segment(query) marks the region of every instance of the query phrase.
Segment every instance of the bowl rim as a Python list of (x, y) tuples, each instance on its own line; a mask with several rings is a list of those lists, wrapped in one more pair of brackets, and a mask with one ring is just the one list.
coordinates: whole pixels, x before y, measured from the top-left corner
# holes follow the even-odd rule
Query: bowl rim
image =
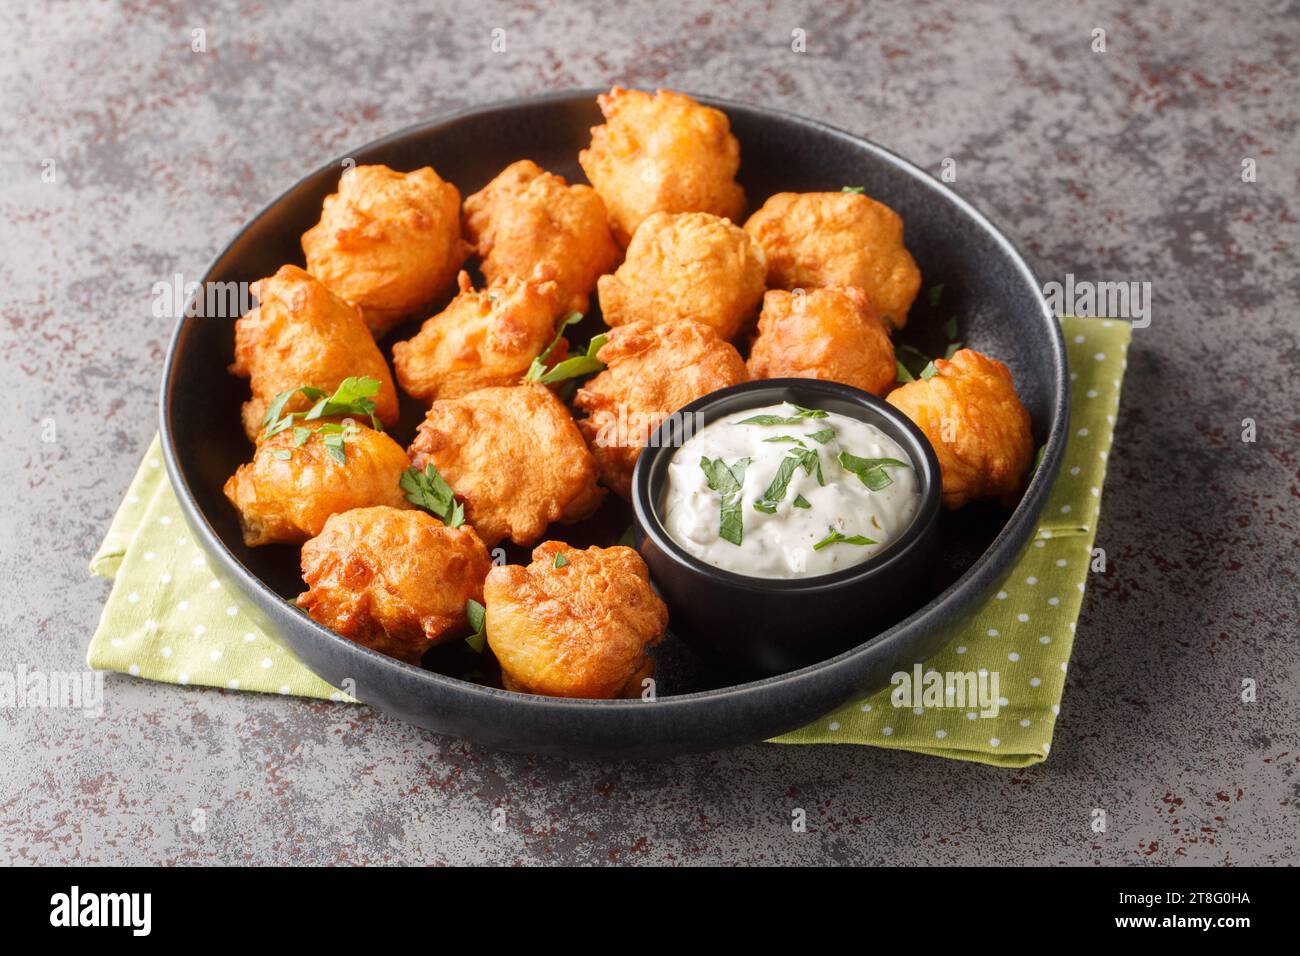
[(829, 572), (798, 578), (768, 578), (738, 573), (706, 563), (682, 547), (665, 528), (657, 502), (667, 481), (667, 464), (656, 469), (661, 458), (673, 458), (681, 446), (665, 442), (663, 433), (669, 422), (661, 423), (651, 434), (636, 463), (632, 483), (632, 504), (635, 523), (660, 551), (691, 572), (735, 590), (782, 593), (792, 597), (802, 595), (829, 596), (844, 589), (857, 587), (889, 574), (912, 551), (923, 544), (926, 533), (939, 519), (941, 500), (940, 467), (932, 445), (918, 427), (899, 410), (876, 395), (843, 383), (805, 378), (786, 377), (745, 382), (706, 394), (677, 410), (676, 415), (708, 414), (716, 406), (738, 396), (748, 396), (731, 411), (717, 411), (713, 421), (761, 406), (779, 403), (770, 400), (772, 393), (820, 396), (808, 399), (808, 407), (827, 397), (839, 398), (864, 414), (835, 412), (870, 425), (883, 418), (906, 434), (908, 443), (899, 442), (918, 476), (920, 498), (916, 511), (903, 532), (866, 560)]
[[(918, 631), (937, 627), (955, 612), (967, 609), (998, 577), (1000, 558), (1016, 555), (1028, 543), (1061, 466), (1069, 422), (1069, 382), (1062, 328), (1048, 306), (1036, 276), (1003, 231), (952, 188), (912, 162), (871, 141), (827, 123), (785, 110), (680, 90), (703, 104), (731, 113), (775, 117), (840, 140), (926, 186), (986, 232), (1035, 294), (1053, 347), (1049, 356), (1058, 384), (1052, 397), (1051, 423), (1039, 466), (1005, 524), (983, 552), (955, 582), (920, 608), (885, 631), (833, 657), (796, 670), (718, 688), (656, 697), (655, 711), (691, 710), (715, 702), (739, 702), (763, 696), (776, 685), (798, 685), (815, 681), (822, 672), (841, 669), (864, 655), (881, 653)], [(295, 614), (295, 609), (236, 557), (209, 523), (187, 481), (178, 458), (172, 434), (171, 394), (180, 372), (177, 361), (181, 343), (192, 324), (203, 320), (181, 314), (169, 340), (159, 394), (159, 424), (164, 465), (183, 513), (209, 555), (244, 588), (246, 594)], [(524, 711), (596, 710), (626, 713), (645, 706), (642, 700), (591, 700), (522, 694), (472, 683), (407, 664), (357, 644), (303, 615), (300, 622), (318, 639), (346, 653), (369, 659), (371, 663), (432, 691)], [(528, 95), (468, 106), (413, 123), (345, 152), (307, 173), (260, 208), (207, 263), (199, 287), (211, 281), (211, 273), (257, 223), (307, 182), (357, 156), (414, 135), (448, 127), (472, 115), (565, 101), (592, 100), (607, 89), (591, 87)]]

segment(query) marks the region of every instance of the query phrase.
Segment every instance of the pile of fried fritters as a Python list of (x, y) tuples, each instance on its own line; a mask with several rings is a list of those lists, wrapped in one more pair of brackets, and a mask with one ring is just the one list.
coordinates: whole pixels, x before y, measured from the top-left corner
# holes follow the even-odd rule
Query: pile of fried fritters
[[(306, 269), (288, 264), (253, 286), (260, 304), (237, 322), (234, 373), (251, 381), (242, 421), (256, 452), (225, 484), (249, 545), (300, 543), (306, 591), (296, 603), (317, 621), (359, 644), (416, 665), (434, 645), (465, 638), (496, 656), (505, 688), (541, 695), (601, 698), (644, 694), (654, 665), (646, 650), (663, 637), (668, 617), (638, 553), (626, 547), (576, 549), (545, 537), (548, 527), (589, 518), (609, 490), (625, 499), (647, 430), (701, 395), (751, 379), (810, 377), (846, 383), (887, 398), (916, 422), (937, 450), (947, 508), (990, 497), (1015, 501), (1034, 457), (1029, 421), (1005, 365), (963, 348), (906, 383), (889, 336), (903, 326), (922, 282), (895, 211), (859, 190), (774, 194), (743, 223), (747, 197), (736, 179), (741, 152), (725, 115), (682, 94), (615, 89), (597, 99), (605, 118), (578, 159), (592, 185), (574, 185), (522, 158), (467, 199), (428, 166), (405, 174), (380, 165), (348, 167), (302, 241)], [(595, 293), (609, 331), (572, 356), (562, 334)], [(430, 407), (411, 446), (404, 450), (382, 429), (398, 421), (397, 386)], [(408, 319), (424, 317), (454, 289), (456, 295), (411, 338), (391, 347), (396, 381), (376, 340)], [(506, 539), (535, 548), (530, 565), (495, 565), (488, 550)], [(474, 255), (487, 286), (477, 290), (461, 265)], [(578, 378), (596, 371), (567, 403), (562, 397)]]

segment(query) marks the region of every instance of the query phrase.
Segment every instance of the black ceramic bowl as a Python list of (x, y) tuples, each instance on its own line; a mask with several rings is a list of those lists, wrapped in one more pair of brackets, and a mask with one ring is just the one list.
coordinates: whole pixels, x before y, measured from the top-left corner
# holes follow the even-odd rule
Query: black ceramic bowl
[[(717, 666), (775, 675), (815, 664), (862, 643), (862, 636), (884, 631), (931, 591), (938, 552), (941, 476), (934, 450), (921, 431), (901, 412), (873, 395), (843, 384), (804, 379), (776, 379), (742, 384), (707, 395), (682, 408), (674, 422), (656, 429), (638, 460), (633, 480), (634, 539), (668, 608), (674, 632)], [(905, 450), (916, 474), (920, 501), (915, 517), (903, 534), (865, 562), (830, 573), (806, 578), (773, 580), (739, 574), (710, 565), (687, 552), (667, 532), (663, 518), (669, 466), (685, 435), (675, 421), (690, 420), (702, 428), (730, 415), (786, 402), (848, 416), (879, 428)]]
[[(1030, 539), (1061, 461), (1067, 426), (1068, 379), (1059, 325), (1048, 311), (1035, 278), (1008, 240), (974, 208), (926, 172), (857, 136), (781, 111), (699, 97), (726, 112), (741, 146), (740, 180), (754, 209), (771, 193), (859, 186), (899, 212), (905, 221), (907, 245), (920, 266), (926, 288), (943, 283), (944, 295), (937, 309), (922, 292), (901, 337), (931, 355), (943, 351), (943, 320), (958, 316), (962, 341), (1007, 363), (1030, 415), (1036, 442), (1045, 445), (1040, 467), (1014, 511), (983, 504), (940, 516), (941, 553), (929, 597), (910, 615), (879, 633), (862, 632), (859, 644), (827, 660), (761, 681), (711, 667), (671, 634), (658, 651), (657, 700), (587, 702), (515, 694), (460, 678), (470, 666), (454, 656), (425, 661), (435, 669), (416, 668), (360, 647), (309, 620), (288, 602), (302, 590), (297, 547), (244, 547), (236, 516), (221, 492), (225, 479), (251, 455), (238, 415), (248, 384), (225, 371), (233, 355), (233, 318), (187, 317), (178, 322), (167, 356), (160, 401), (164, 460), (181, 506), (215, 571), (246, 596), (264, 627), (321, 677), (401, 720), (499, 748), (578, 755), (637, 757), (717, 749), (774, 736), (818, 718), (864, 688), (884, 686), (896, 665), (924, 659), (996, 587)], [(209, 265), (204, 282), (252, 282), (288, 263), (302, 264), (299, 236), (315, 223), (347, 160), (408, 170), (430, 165), (467, 195), (479, 189), (508, 164), (525, 156), (573, 181), (585, 181), (575, 158), (601, 119), (593, 89), (508, 101), (423, 123), (352, 151), (311, 173), (261, 211)], [(591, 521), (552, 532), (575, 546), (615, 543), (631, 523), (630, 509), (614, 499)], [(410, 440), (420, 409), (409, 402), (396, 438)], [(384, 343), (413, 334), (408, 324)]]

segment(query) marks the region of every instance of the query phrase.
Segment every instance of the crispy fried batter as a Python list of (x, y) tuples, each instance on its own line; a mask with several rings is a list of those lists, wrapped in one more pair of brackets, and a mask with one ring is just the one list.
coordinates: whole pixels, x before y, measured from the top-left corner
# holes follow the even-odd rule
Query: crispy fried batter
[(706, 325), (686, 320), (664, 325), (636, 322), (615, 328), (597, 355), (607, 368), (584, 385), (576, 394), (575, 404), (589, 415), (577, 423), (594, 455), (604, 484), (625, 499), (630, 499), (632, 472), (648, 436), (668, 415), (705, 394), (746, 381), (749, 377), (739, 353)]
[[(485, 587), (487, 639), (501, 666), (507, 689), (547, 696), (603, 699), (640, 694), (640, 680), (653, 674), (653, 662), (645, 650), (662, 639), (667, 623), (667, 609), (650, 586), (648, 569), (636, 551), (625, 547), (574, 549), (559, 541), (548, 541), (535, 548), (530, 566), (503, 565), (490, 570)], [(556, 569), (556, 555), (563, 555), (566, 563)]]
[(611, 327), (637, 321), (665, 324), (691, 319), (713, 327), (722, 338), (731, 340), (754, 315), (765, 289), (765, 269), (762, 250), (746, 232), (728, 220), (705, 213), (658, 213), (646, 218), (630, 243), (625, 261), (614, 274), (600, 277), (598, 284), (602, 316)]
[[(252, 289), (260, 304), (236, 322), (234, 363), (229, 367), (232, 374), (250, 379), (252, 397), (243, 404), (242, 418), (247, 436), (255, 442), (268, 404), (278, 393), (309, 384), (332, 393), (347, 376), (368, 376), (382, 383), (375, 400), (377, 417), (387, 426), (396, 423), (398, 416), (397, 396), (389, 369), (356, 308), (329, 290), (325, 285), (299, 267), (285, 265), (272, 276), (253, 284)], [(295, 396), (285, 405), (285, 412), (306, 410), (310, 403), (303, 396)]]
[(534, 383), (516, 386), (485, 388), (458, 398), (434, 401), (409, 450), (415, 468), (432, 463), (465, 504), (467, 517), (489, 548), (508, 536), (519, 545), (531, 545), (541, 538), (550, 522), (571, 523), (592, 515), (605, 494), (596, 482), (597, 467), (566, 407), (544, 386)]
[(465, 603), (471, 599), (482, 602), (484, 580), (492, 564), (486, 549), (472, 527), (449, 528), (428, 512), (379, 506), (351, 510), (328, 518), (321, 533), (302, 547), (302, 572), (308, 588), (296, 601), (312, 618), (354, 642), (409, 663), (418, 664), (424, 653), (435, 645), (469, 633)]
[(366, 324), (378, 338), (407, 316), (432, 303), (448, 287), (471, 249), (460, 237), (460, 193), (453, 184), (443, 181), (430, 166), (403, 174), (380, 164), (348, 168), (340, 178), (337, 192), (325, 198), (320, 221), (301, 237), (308, 271), (360, 309)]
[(398, 482), (410, 463), (405, 451), (389, 436), (358, 423), (345, 425), (343, 452), (345, 463), (337, 462), (324, 443), (324, 434), (313, 429), (319, 424), (344, 424), (337, 419), (310, 423), (313, 430), (305, 442), (298, 447), (292, 428), (260, 441), (251, 461), (240, 466), (225, 484), (224, 493), (238, 511), (245, 544), (251, 547), (272, 543), (300, 543), (320, 533), (328, 516), (353, 509), (377, 505), (407, 507)]
[(892, 344), (867, 295), (859, 288), (826, 287), (804, 292), (768, 291), (765, 295), (756, 338), (748, 361), (749, 373), (756, 379), (788, 377), (812, 378), (848, 384), (882, 397), (896, 379), (896, 364)]
[(465, 199), (463, 220), (466, 236), (475, 244), (483, 275), (491, 282), (504, 277), (554, 279), (559, 309), (586, 313), (598, 277), (614, 268), (620, 254), (609, 229), (605, 206), (599, 195), (588, 185), (568, 185), (564, 178), (545, 171), (528, 159), (511, 164), (482, 190)]
[(943, 504), (951, 510), (975, 499), (998, 497), (1008, 506), (1016, 501), (1035, 452), (1029, 417), (1017, 395), (1009, 370), (1000, 362), (967, 348), (957, 351), (950, 361), (935, 359), (936, 375), (909, 383), (893, 391), (886, 399), (910, 417), (926, 435), (935, 449), (942, 470)]
[(553, 337), (556, 324), (556, 285), (550, 281), (540, 284), (510, 276), (497, 279), (485, 291), (475, 291), (468, 274), (462, 271), (458, 277), (460, 292), (444, 311), (428, 319), (414, 338), (394, 344), (393, 355), (398, 382), (409, 395), (426, 401), (454, 398), (485, 387), (517, 384), (527, 371), (533, 358), (542, 352)]
[(740, 162), (738, 140), (731, 134), (728, 119), (721, 111), (703, 106), (688, 96), (662, 89), (653, 94), (616, 87), (596, 99), (607, 122), (592, 129), (591, 146), (580, 153), (579, 162), (607, 208), (615, 237), (625, 248), (641, 223), (653, 212), (706, 212), (738, 221), (745, 208), (744, 190), (734, 181)]
[(780, 193), (771, 197), (746, 223), (744, 229), (760, 243), (766, 255), (768, 286), (788, 290), (829, 286), (853, 286), (865, 290), (881, 316), (894, 328), (903, 328), (910, 307), (920, 287), (920, 272), (903, 243), (903, 221), (893, 210), (861, 193)]

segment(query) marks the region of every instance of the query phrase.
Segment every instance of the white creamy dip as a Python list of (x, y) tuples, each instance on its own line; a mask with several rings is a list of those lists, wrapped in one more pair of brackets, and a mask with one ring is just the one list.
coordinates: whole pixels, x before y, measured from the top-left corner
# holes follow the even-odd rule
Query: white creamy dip
[[(779, 404), (730, 414), (698, 431), (677, 450), (669, 464), (664, 503), (664, 524), (669, 535), (690, 554), (721, 569), (757, 577), (790, 579), (830, 573), (866, 561), (903, 533), (919, 509), (920, 495), (910, 456), (879, 428), (848, 416), (819, 412), (816, 418), (793, 404)], [(756, 417), (767, 422), (769, 417), (781, 423), (744, 423)], [(878, 459), (893, 459), (906, 465), (879, 464)], [(782, 491), (781, 476), (790, 476)], [(737, 463), (749, 459), (743, 470)]]

